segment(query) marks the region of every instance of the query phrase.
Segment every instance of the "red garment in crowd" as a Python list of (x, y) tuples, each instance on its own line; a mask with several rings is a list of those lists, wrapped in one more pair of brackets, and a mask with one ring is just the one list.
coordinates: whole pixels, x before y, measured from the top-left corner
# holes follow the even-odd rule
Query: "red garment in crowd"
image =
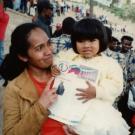
[(135, 115), (133, 115), (132, 120), (132, 124), (135, 128)]
[(9, 19), (9, 15), (5, 12), (3, 7), (3, 3), (0, 3), (0, 41), (3, 41), (4, 39), (7, 26)]
[[(63, 129), (63, 125), (65, 124), (62, 123), (57, 121), (50, 118), (48, 118), (47, 121), (44, 122), (41, 129), (41, 135), (65, 135), (65, 133)], [(32, 80), (35, 85), (35, 86), (37, 89), (39, 95), (41, 95), (43, 91), (46, 86), (46, 83), (44, 82), (40, 82), (35, 79), (30, 72), (29, 70), (29, 74)]]

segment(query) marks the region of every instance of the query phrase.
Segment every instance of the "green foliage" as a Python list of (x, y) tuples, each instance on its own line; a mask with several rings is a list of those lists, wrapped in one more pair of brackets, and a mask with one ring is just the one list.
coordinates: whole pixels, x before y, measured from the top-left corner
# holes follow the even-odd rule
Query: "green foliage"
[(102, 7), (102, 8), (107, 10), (108, 11), (109, 11), (117, 16), (118, 16), (123, 19), (126, 20), (132, 20), (130, 21), (135, 22), (135, 4), (130, 5), (128, 4), (124, 5), (120, 8), (116, 7), (117, 6), (106, 7), (102, 5), (98, 4), (97, 5), (101, 7)]
[(124, 16), (124, 10), (119, 8), (113, 7), (110, 9), (112, 13), (113, 13), (117, 16), (121, 17), (122, 19)]
[(3, 0), (0, 0), (0, 3), (3, 3)]
[[(126, 20), (132, 20), (130, 21), (135, 22), (135, 4), (130, 4), (131, 0), (127, 0), (127, 4), (122, 6), (123, 7), (118, 8), (120, 7), (114, 6), (117, 5), (118, 1), (119, 0), (113, 0), (111, 6), (112, 7), (108, 7), (99, 3), (95, 1), (93, 1), (93, 5), (99, 6), (100, 7), (106, 10), (111, 12), (117, 16), (118, 16), (123, 19)], [(86, 3), (89, 3), (89, 0), (85, 0)]]
[(134, 23), (135, 21), (135, 4), (134, 4), (129, 7), (128, 18), (132, 20)]

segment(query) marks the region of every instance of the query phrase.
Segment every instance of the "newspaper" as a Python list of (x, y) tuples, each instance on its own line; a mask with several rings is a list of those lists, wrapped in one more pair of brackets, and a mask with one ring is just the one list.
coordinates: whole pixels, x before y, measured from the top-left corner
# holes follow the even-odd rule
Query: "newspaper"
[(58, 99), (49, 109), (51, 112), (52, 113), (48, 116), (51, 118), (66, 124), (71, 125), (76, 125), (80, 122), (83, 117), (89, 106), (87, 105), (90, 103), (82, 103), (82, 101), (77, 99), (77, 96), (75, 95), (78, 91), (75, 89), (80, 88), (86, 88), (89, 86), (86, 84), (86, 80), (89, 81), (95, 85), (97, 84), (99, 76), (99, 71), (96, 69), (83, 65), (84, 64), (73, 63), (70, 61), (59, 61), (57, 64), (61, 72), (61, 74), (57, 76), (54, 82), (54, 86), (52, 87), (56, 88), (56, 92), (58, 95)]

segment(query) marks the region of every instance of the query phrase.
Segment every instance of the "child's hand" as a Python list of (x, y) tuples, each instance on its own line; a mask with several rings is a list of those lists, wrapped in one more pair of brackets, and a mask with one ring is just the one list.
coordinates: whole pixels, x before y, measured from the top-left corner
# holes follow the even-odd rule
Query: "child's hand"
[(58, 67), (56, 66), (58, 65), (52, 65), (51, 69), (51, 73), (53, 77), (55, 77), (60, 74), (60, 71)]
[(84, 103), (91, 99), (96, 97), (96, 89), (90, 82), (86, 81), (86, 82), (88, 86), (89, 87), (85, 89), (77, 88), (77, 91), (79, 91), (76, 95), (78, 98), (78, 100), (83, 100), (83, 104)]

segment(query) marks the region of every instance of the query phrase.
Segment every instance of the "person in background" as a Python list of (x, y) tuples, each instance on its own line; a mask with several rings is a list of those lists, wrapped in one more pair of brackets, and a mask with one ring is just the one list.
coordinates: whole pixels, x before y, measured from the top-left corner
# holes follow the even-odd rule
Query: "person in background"
[(38, 14), (36, 18), (34, 20), (33, 18), (33, 23), (37, 24), (43, 28), (43, 29), (47, 34), (49, 38), (52, 37), (52, 30), (51, 26), (53, 14), (53, 6), (50, 2), (49, 0), (39, 0), (37, 3), (37, 10)]
[(124, 87), (123, 92), (120, 97), (118, 101), (118, 110), (122, 113), (122, 117), (124, 118), (131, 128), (131, 132), (133, 131), (134, 127), (132, 122), (132, 118), (134, 113), (134, 111), (130, 110), (128, 106), (129, 94), (132, 87), (132, 85), (131, 85), (134, 79), (134, 50), (132, 50), (132, 46), (133, 38), (130, 36), (125, 36), (127, 35), (123, 36), (122, 36), (121, 40), (122, 48), (120, 52), (125, 55), (125, 66), (123, 70), (124, 76), (124, 85), (125, 83)]
[(3, 0), (4, 4), (4, 8), (7, 9), (5, 8), (9, 8), (13, 9), (14, 8), (13, 1), (14, 0)]
[(133, 52), (132, 50), (126, 59), (126, 65), (124, 71), (125, 75), (123, 76), (125, 76), (126, 86), (124, 90), (124, 92), (120, 99), (118, 103), (118, 108), (120, 112), (121, 112), (123, 117), (127, 122), (130, 126), (131, 127), (131, 131), (132, 133), (135, 128), (135, 86), (134, 88), (135, 84), (135, 50), (133, 50)]
[(119, 52), (121, 49), (120, 43), (118, 39), (116, 37), (112, 36), (112, 44), (110, 45), (110, 49), (114, 51)]
[(72, 48), (71, 41), (71, 39), (70, 39), (73, 29), (75, 22), (76, 22), (74, 18), (70, 17), (67, 17), (63, 20), (62, 25), (62, 30), (61, 28), (62, 33), (59, 37), (53, 38), (51, 38), (51, 41), (53, 45), (53, 53), (56, 54), (61, 51), (63, 50), (67, 50)]
[(56, 2), (56, 10), (57, 16), (60, 16), (61, 15), (60, 6), (59, 2), (57, 0)]
[(126, 54), (130, 54), (129, 53), (133, 47), (132, 45), (133, 39), (131, 36), (124, 35), (123, 37), (122, 35), (121, 42), (122, 47), (120, 52), (126, 55)]
[(56, 28), (52, 36), (53, 38), (61, 36), (62, 32), (62, 24), (61, 23), (57, 23), (56, 26)]
[(4, 58), (4, 43), (6, 30), (9, 20), (9, 15), (5, 12), (4, 8), (4, 4), (2, 0), (0, 0), (0, 66)]
[(20, 12), (25, 13), (27, 13), (27, 2), (29, 1), (25, 0), (21, 0), (20, 7)]
[(101, 54), (104, 54), (109, 57), (113, 57), (111, 58), (115, 59), (121, 66), (123, 70), (125, 66), (125, 55), (121, 53), (118, 51), (120, 48), (120, 43), (118, 39), (112, 36), (112, 32), (111, 28), (110, 28), (106, 26), (105, 26), (108, 37), (108, 42), (107, 49)]

